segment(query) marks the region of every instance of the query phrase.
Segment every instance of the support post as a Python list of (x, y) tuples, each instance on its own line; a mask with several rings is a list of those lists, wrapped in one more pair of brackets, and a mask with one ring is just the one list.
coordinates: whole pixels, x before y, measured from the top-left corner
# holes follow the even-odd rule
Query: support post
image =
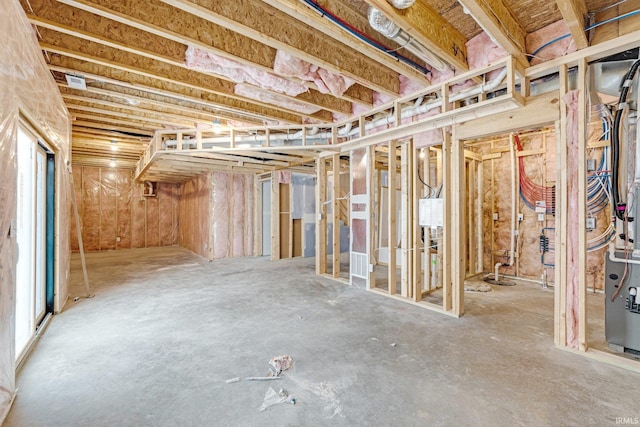
[(396, 196), (397, 178), (397, 153), (396, 140), (389, 142), (388, 173), (388, 195), (389, 199), (388, 208), (388, 218), (389, 222), (388, 229), (388, 248), (389, 252), (388, 259), (388, 293), (392, 295), (397, 294), (397, 282), (396, 278), (397, 258), (397, 220), (396, 216), (397, 210), (397, 200)]
[(442, 271), (443, 297), (443, 310), (447, 312), (451, 312), (453, 307), (452, 294), (452, 268), (456, 267), (452, 264), (452, 257), (453, 235), (452, 230), (453, 224), (452, 217), (452, 205), (451, 200), (453, 196), (451, 178), (451, 137), (447, 131), (443, 129), (443, 140), (441, 160), (442, 170), (443, 194), (443, 220), (442, 259), (443, 267)]
[(327, 174), (326, 161), (323, 157), (316, 160), (316, 174), (317, 178), (316, 191), (316, 275), (326, 274), (327, 270), (327, 211), (326, 207), (327, 195)]
[(332, 258), (333, 262), (332, 269), (332, 274), (335, 279), (340, 276), (340, 229), (339, 200), (338, 200), (340, 193), (340, 158), (339, 154), (333, 155), (333, 163), (332, 167), (333, 171), (333, 192), (332, 197), (333, 232), (332, 234), (333, 240), (332, 244), (333, 248)]
[(456, 316), (460, 316), (464, 313), (463, 300), (464, 281), (466, 274), (466, 244), (465, 214), (466, 206), (465, 201), (466, 197), (464, 144), (462, 140), (458, 139), (454, 135), (452, 144), (451, 155), (451, 184), (452, 190), (451, 194), (452, 206), (452, 241), (451, 265), (452, 271), (451, 275), (452, 295), (452, 311)]

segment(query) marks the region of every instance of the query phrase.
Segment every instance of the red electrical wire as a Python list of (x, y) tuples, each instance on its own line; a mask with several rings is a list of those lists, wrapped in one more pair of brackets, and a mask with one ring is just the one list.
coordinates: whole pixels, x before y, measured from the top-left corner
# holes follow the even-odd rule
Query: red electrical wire
[[(547, 209), (552, 208), (554, 201), (554, 194), (553, 187), (549, 187), (538, 185), (527, 176), (524, 165), (524, 158), (520, 156), (518, 160), (519, 164), (519, 179), (522, 196), (530, 206), (535, 206), (536, 201), (544, 201)], [(522, 145), (518, 135), (514, 135), (517, 151), (522, 151)]]

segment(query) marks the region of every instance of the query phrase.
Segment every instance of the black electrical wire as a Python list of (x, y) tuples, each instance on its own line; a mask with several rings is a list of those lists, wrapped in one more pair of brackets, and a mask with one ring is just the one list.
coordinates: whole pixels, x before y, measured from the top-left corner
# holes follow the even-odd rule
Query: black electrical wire
[(417, 175), (421, 183), (430, 189), (429, 199), (431, 197), (433, 193), (436, 193), (436, 189), (427, 184), (422, 178), (420, 172), (419, 168), (418, 167)]
[(623, 106), (626, 104), (631, 84), (640, 65), (640, 60), (636, 60), (633, 64), (624, 78), (623, 82), (617, 110), (614, 119), (611, 148), (612, 156), (612, 189), (613, 207), (616, 216), (621, 220), (625, 220), (625, 216), (626, 205), (620, 201), (619, 184), (619, 168), (620, 146), (620, 127), (624, 110)]

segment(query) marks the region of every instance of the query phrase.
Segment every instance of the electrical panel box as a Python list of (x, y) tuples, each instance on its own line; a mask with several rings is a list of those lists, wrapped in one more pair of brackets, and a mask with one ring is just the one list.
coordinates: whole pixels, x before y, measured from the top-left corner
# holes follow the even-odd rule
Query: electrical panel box
[(443, 227), (443, 198), (436, 198), (434, 199), (419, 199), (419, 225), (423, 227)]

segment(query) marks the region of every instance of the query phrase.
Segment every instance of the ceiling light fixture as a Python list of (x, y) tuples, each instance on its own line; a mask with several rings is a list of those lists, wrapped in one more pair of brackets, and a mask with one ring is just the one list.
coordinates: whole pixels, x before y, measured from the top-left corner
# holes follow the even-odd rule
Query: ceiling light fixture
[(110, 167), (115, 168), (116, 166), (116, 161), (115, 159), (111, 159), (110, 162)]
[(216, 134), (220, 134), (222, 130), (221, 128), (221, 124), (219, 119), (215, 119), (213, 122), (213, 132)]

